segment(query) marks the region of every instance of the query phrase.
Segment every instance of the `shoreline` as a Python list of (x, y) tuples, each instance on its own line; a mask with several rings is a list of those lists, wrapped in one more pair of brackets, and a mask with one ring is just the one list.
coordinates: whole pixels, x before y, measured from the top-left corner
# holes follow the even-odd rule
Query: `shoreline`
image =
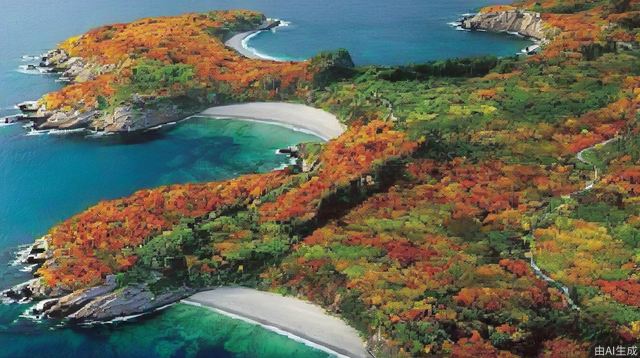
[[(331, 319), (336, 320), (346, 325), (343, 321), (324, 312), (322, 316), (309, 319), (302, 314), (296, 315), (295, 304), (313, 306), (304, 301), (277, 295), (278, 299), (273, 299), (273, 305), (263, 310), (265, 315), (255, 312), (261, 304), (268, 305), (271, 300), (261, 296), (268, 293), (248, 289), (247, 295), (252, 302), (244, 307), (241, 302), (231, 300), (232, 306), (226, 307), (215, 299), (206, 295), (214, 295), (222, 290), (233, 290), (233, 288), (223, 288), (194, 295), (181, 302), (209, 308), (231, 317), (253, 323), (326, 352), (340, 356), (360, 357), (347, 352), (343, 355), (344, 347), (333, 345), (336, 340), (317, 338), (308, 335), (308, 328)], [(253, 102), (249, 103), (212, 107), (200, 113), (181, 119), (185, 120), (194, 117), (207, 117), (221, 119), (231, 119), (269, 123), (312, 134), (325, 141), (337, 137), (343, 133), (345, 128), (334, 115), (322, 110), (300, 104), (277, 102)], [(252, 51), (246, 44), (251, 37), (271, 28), (260, 28), (237, 34), (226, 41), (225, 45), (229, 46), (245, 57), (259, 59), (273, 59), (259, 56), (256, 50)], [(61, 134), (86, 130), (85, 129), (51, 130), (46, 133)], [(176, 124), (175, 119), (146, 129), (152, 130)], [(339, 331), (333, 327), (320, 331), (326, 335), (335, 334)], [(114, 322), (137, 317), (145, 313), (115, 318)], [(295, 320), (302, 320), (304, 324), (297, 327)], [(202, 294), (202, 302), (198, 297)], [(322, 310), (318, 305), (314, 307)], [(284, 312), (278, 312), (278, 308)]]
[(250, 324), (259, 326), (264, 329), (286, 337), (292, 340), (305, 345), (306, 346), (322, 351), (340, 358), (351, 358), (343, 354), (337, 352), (328, 347), (318, 344), (306, 339), (287, 331), (274, 326), (256, 321), (250, 318), (205, 305), (185, 299), (179, 302), (180, 303), (195, 307), (207, 309), (235, 320), (239, 320)]
[[(202, 112), (168, 122), (135, 131), (135, 133), (151, 132), (179, 124), (192, 118), (206, 118), (224, 120), (236, 120), (261, 123), (283, 127), (295, 131), (312, 135), (326, 142), (339, 136), (346, 130), (346, 126), (339, 122), (336, 116), (326, 111), (302, 104), (283, 102), (249, 102), (244, 103), (211, 107)], [(81, 133), (88, 133), (87, 137), (95, 138), (104, 137), (116, 134), (116, 132), (100, 131), (94, 131), (88, 128), (58, 129), (33, 129), (24, 134), (28, 136), (43, 135), (63, 135)], [(0, 127), (5, 125), (0, 123)]]
[(531, 42), (532, 44), (521, 49), (516, 55), (529, 55), (529, 49), (535, 46), (541, 46), (545, 43), (545, 38), (539, 38), (522, 33), (518, 31), (511, 31), (507, 29), (497, 31), (493, 31), (489, 29), (480, 27), (476, 28), (470, 28), (465, 26), (465, 22), (473, 19), (480, 14), (478, 13), (466, 13), (460, 15), (459, 19), (446, 23), (457, 31), (472, 32), (491, 32), (497, 34), (502, 34), (519, 38)]
[[(251, 31), (239, 33), (233, 36), (223, 44), (226, 46), (231, 48), (243, 56), (252, 59), (259, 59), (264, 60), (265, 58), (259, 56), (249, 49), (246, 45), (246, 40), (264, 30), (253, 30)], [(270, 57), (266, 60), (272, 60)]]
[(208, 291), (199, 292), (179, 302), (189, 305), (206, 308), (229, 317), (258, 325), (266, 329), (327, 353), (340, 357), (365, 358), (371, 357), (365, 347), (365, 343), (356, 330), (339, 318), (329, 314), (319, 306), (296, 298), (243, 287), (223, 287)]
[(235, 34), (230, 38), (224, 42), (224, 45), (234, 50), (241, 55), (249, 59), (264, 60), (283, 62), (289, 62), (287, 60), (260, 53), (253, 48), (248, 46), (248, 41), (263, 31), (268, 31), (282, 26), (286, 26), (287, 23), (280, 20), (272, 20), (275, 26), (270, 26), (262, 27), (252, 30)]
[(341, 135), (346, 129), (344, 125), (340, 123), (336, 116), (326, 111), (305, 105), (283, 102), (252, 102), (248, 103), (213, 107), (190, 117), (208, 117), (218, 119), (230, 119), (261, 122), (270, 124), (283, 126), (293, 130), (299, 131), (314, 135), (318, 137), (324, 141), (328, 141)]

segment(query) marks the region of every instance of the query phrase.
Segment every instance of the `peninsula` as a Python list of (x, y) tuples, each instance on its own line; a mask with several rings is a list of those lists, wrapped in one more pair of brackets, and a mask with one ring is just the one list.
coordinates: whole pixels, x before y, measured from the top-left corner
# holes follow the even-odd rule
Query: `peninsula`
[(293, 100), (300, 101), (314, 85), (317, 77), (332, 71), (331, 65), (353, 67), (350, 57), (338, 62), (325, 61), (326, 56), (299, 63), (258, 61), (238, 53), (224, 46), (225, 39), (231, 41), (238, 35), (267, 30), (278, 25), (279, 21), (267, 20), (263, 15), (249, 11), (218, 12), (203, 13), (153, 19), (142, 19), (129, 24), (110, 25), (92, 30), (83, 35), (69, 39), (44, 55), (40, 64), (47, 72), (60, 74), (60, 79), (70, 83), (61, 90), (46, 95), (28, 109), (28, 115), (36, 129), (66, 129), (87, 128), (95, 131), (118, 132), (134, 132), (180, 120), (212, 106), (241, 102), (246, 98), (272, 101)]

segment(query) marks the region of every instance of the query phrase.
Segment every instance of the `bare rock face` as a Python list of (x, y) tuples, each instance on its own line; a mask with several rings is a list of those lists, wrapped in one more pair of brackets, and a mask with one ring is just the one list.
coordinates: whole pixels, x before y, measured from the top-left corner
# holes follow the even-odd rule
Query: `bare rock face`
[(479, 13), (471, 18), (465, 19), (462, 23), (462, 27), (471, 30), (484, 30), (492, 32), (510, 32), (517, 33), (523, 36), (530, 37), (538, 40), (542, 40), (546, 38), (542, 19), (539, 13), (516, 10), (508, 10), (499, 12)]
[(33, 300), (38, 300), (61, 296), (69, 292), (60, 287), (50, 287), (44, 283), (42, 279), (38, 278), (34, 278), (26, 282), (19, 284), (0, 293), (0, 297), (3, 301), (24, 303)]
[(68, 112), (60, 111), (53, 112), (45, 121), (36, 125), (37, 129), (47, 130), (48, 129), (61, 129), (66, 130), (87, 127), (98, 114), (98, 112), (96, 111), (81, 112), (77, 110)]
[(48, 118), (46, 122), (45, 122), (39, 126), (39, 129), (48, 129), (55, 128), (59, 127), (60, 124), (66, 122), (70, 119), (70, 113), (62, 112), (55, 112)]
[(106, 280), (105, 284), (98, 286), (76, 291), (60, 298), (48, 305), (42, 308), (42, 312), (34, 312), (38, 314), (45, 314), (50, 317), (59, 318), (64, 318), (69, 314), (74, 312), (98, 297), (112, 292), (116, 287), (115, 276), (109, 276)]
[(107, 277), (104, 284), (97, 286), (71, 292), (52, 289), (47, 286), (39, 279), (34, 279), (4, 292), (5, 297), (24, 302), (31, 298), (41, 300), (29, 310), (29, 314), (39, 317), (59, 319), (64, 319), (74, 322), (99, 322), (121, 317), (133, 316), (151, 312), (157, 309), (175, 302), (192, 294), (194, 290), (184, 287), (157, 294), (151, 291), (147, 285), (139, 284), (118, 288), (115, 277), (112, 275)]
[(132, 285), (112, 292), (95, 297), (81, 308), (73, 313), (67, 316), (69, 319), (79, 321), (102, 321), (112, 319), (118, 317), (123, 317), (146, 313), (175, 302), (189, 295), (193, 292), (189, 290), (170, 291), (157, 295), (151, 292), (147, 286), (143, 285)]
[(117, 107), (112, 113), (103, 115), (92, 121), (90, 128), (95, 127), (106, 132), (126, 132), (137, 131), (152, 128), (164, 124), (180, 120), (198, 111), (184, 110), (174, 105), (161, 105), (156, 108), (145, 108), (146, 101), (154, 99), (150, 97), (143, 97), (135, 94), (130, 98), (130, 103)]
[(57, 65), (62, 69), (66, 69), (61, 76), (71, 79), (73, 79), (84, 70), (86, 65), (82, 59), (78, 57), (72, 57), (63, 63)]
[(70, 82), (79, 83), (86, 82), (94, 79), (101, 74), (109, 73), (115, 70), (115, 65), (104, 65), (88, 62), (80, 57), (70, 57), (60, 49), (59, 52), (50, 52), (46, 54), (44, 63), (48, 64), (48, 67), (53, 68), (55, 72), (61, 73), (61, 77)]

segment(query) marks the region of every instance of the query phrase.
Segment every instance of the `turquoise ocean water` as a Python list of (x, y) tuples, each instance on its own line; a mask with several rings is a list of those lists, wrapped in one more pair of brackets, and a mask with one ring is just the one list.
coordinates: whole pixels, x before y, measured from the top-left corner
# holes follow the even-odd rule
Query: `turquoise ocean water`
[[(264, 55), (286, 59), (305, 59), (321, 50), (342, 47), (349, 49), (358, 64), (402, 64), (449, 57), (489, 54), (509, 55), (527, 45), (527, 41), (510, 36), (456, 31), (446, 23), (487, 4), (507, 1), (475, 0), (324, 0), (208, 0), (163, 1), (159, 0), (0, 0), (0, 116), (15, 113), (14, 103), (35, 98), (60, 87), (53, 76), (31, 74), (19, 68), (31, 62), (21, 56), (39, 54), (68, 37), (102, 24), (127, 21), (142, 17), (168, 15), (217, 9), (245, 8), (263, 11), (267, 16), (286, 20), (290, 25), (254, 36), (247, 44)], [(88, 138), (82, 134), (29, 136), (21, 125), (0, 126), (0, 290), (25, 280), (30, 276), (11, 263), (19, 247), (42, 235), (54, 224), (101, 200), (127, 195), (138, 189), (165, 184), (225, 179), (245, 173), (267, 171), (286, 163), (286, 158), (275, 154), (275, 149), (316, 138), (284, 128), (249, 122), (194, 119), (162, 130), (127, 138), (112, 137)], [(177, 305), (157, 314), (131, 322), (91, 328), (55, 328), (20, 317), (26, 305), (0, 305), (0, 357), (71, 357), (321, 357), (325, 354), (261, 328), (199, 308)]]

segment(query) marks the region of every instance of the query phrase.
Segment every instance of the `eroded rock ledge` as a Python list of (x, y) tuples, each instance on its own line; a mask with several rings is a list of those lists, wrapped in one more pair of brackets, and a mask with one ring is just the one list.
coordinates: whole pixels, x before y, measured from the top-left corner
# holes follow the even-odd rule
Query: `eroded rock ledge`
[[(17, 285), (0, 293), (3, 301), (26, 303), (32, 301), (39, 301), (36, 305), (29, 309), (29, 315), (46, 318), (65, 319), (71, 322), (92, 322), (103, 321), (148, 313), (191, 295), (197, 291), (188, 287), (183, 287), (156, 293), (146, 284), (134, 284), (122, 287), (119, 286), (114, 275), (106, 276), (105, 282), (100, 285), (75, 291), (59, 286), (51, 287), (45, 284), (42, 278), (38, 277)], [(34, 243), (31, 248), (31, 253), (24, 263), (32, 263), (34, 256), (38, 258), (38, 265), (42, 264), (51, 257), (47, 243), (47, 235)]]
[(471, 30), (483, 30), (493, 32), (506, 32), (515, 33), (541, 41), (546, 39), (547, 35), (541, 15), (539, 13), (520, 10), (507, 10), (507, 11), (479, 13), (470, 18), (462, 20), (462, 27)]
[(37, 299), (42, 300), (30, 309), (29, 314), (34, 316), (58, 319), (66, 319), (72, 322), (85, 322), (106, 321), (112, 319), (148, 313), (193, 294), (195, 291), (187, 287), (177, 290), (168, 291), (156, 294), (145, 284), (128, 285), (119, 289), (114, 276), (109, 276), (104, 284), (89, 288), (71, 292), (59, 290), (53, 291), (43, 284), (41, 278), (36, 278), (7, 290), (2, 293), (5, 299), (10, 299), (25, 302), (31, 299)]
[[(97, 131), (114, 132), (127, 132), (140, 130), (179, 120), (197, 112), (196, 108), (205, 107), (204, 103), (200, 104), (196, 103), (194, 108), (183, 108), (170, 102), (158, 104), (155, 96), (133, 94), (129, 100), (117, 106), (111, 111), (103, 111), (88, 107), (86, 111), (78, 110), (49, 110), (42, 103), (36, 113), (31, 115), (36, 129), (43, 130), (57, 129), (64, 130), (86, 128)], [(60, 73), (60, 81), (71, 83), (82, 83), (94, 80), (101, 75), (118, 72), (119, 68), (126, 67), (128, 63), (102, 65), (79, 57), (72, 57), (62, 49), (54, 49), (44, 54), (40, 66), (48, 69), (49, 73)]]

